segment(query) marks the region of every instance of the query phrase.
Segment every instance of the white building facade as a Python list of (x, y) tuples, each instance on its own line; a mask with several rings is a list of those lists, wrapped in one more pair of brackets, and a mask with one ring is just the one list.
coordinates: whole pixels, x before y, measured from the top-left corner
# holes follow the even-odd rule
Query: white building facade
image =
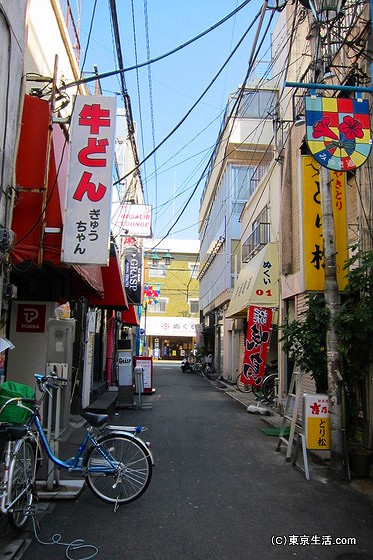
[[(215, 371), (227, 381), (234, 382), (240, 373), (242, 362), (248, 305), (232, 313), (229, 307), (235, 285), (239, 280), (242, 268), (263, 246), (277, 238), (277, 226), (274, 220), (274, 229), (269, 228), (268, 221), (276, 218), (278, 205), (273, 206), (275, 212), (270, 211), (267, 202), (270, 197), (269, 184), (263, 182), (273, 157), (273, 117), (278, 93), (268, 85), (260, 89), (254, 85), (230, 96), (225, 116), (202, 197), (199, 219), (200, 225), (201, 257), (200, 278), (200, 303), (202, 331), (206, 346), (213, 347)], [(241, 249), (241, 240), (247, 241), (245, 250)], [(264, 236), (258, 237), (263, 227), (267, 228)], [(246, 249), (250, 243), (254, 243), (252, 250)]]

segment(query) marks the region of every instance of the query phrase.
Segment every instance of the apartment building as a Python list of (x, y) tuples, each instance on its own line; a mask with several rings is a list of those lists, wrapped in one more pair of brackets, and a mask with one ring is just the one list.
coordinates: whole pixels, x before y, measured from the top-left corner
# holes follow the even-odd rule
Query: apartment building
[[(216, 372), (226, 380), (234, 382), (241, 369), (245, 336), (248, 301), (239, 302), (233, 291), (237, 284), (242, 285), (249, 261), (271, 241), (275, 243), (278, 238), (278, 203), (269, 203), (271, 191), (268, 181), (264, 186), (263, 179), (268, 173), (274, 155), (273, 132), (273, 117), (277, 103), (277, 91), (268, 83), (259, 89), (254, 83), (230, 95), (202, 196), (199, 219), (201, 247), (200, 286), (200, 301), (202, 332), (206, 345), (214, 349), (214, 364)], [(270, 305), (278, 303), (271, 300)], [(245, 281), (251, 282), (251, 277)]]
[(199, 322), (199, 292), (198, 285), (199, 257), (199, 240), (187, 240), (165, 239), (161, 241), (153, 239), (144, 241), (144, 290), (143, 309), (141, 318), (142, 340), (142, 354), (151, 355), (155, 359), (167, 359), (180, 361), (191, 353), (200, 345)]

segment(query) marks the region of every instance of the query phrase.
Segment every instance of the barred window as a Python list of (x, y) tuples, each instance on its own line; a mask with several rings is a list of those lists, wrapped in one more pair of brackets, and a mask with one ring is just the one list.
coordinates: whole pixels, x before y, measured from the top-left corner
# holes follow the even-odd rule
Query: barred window
[(160, 298), (157, 304), (148, 305), (147, 308), (148, 312), (151, 313), (165, 313), (166, 311), (166, 309), (167, 299), (164, 299)]
[(190, 299), (188, 303), (189, 303), (189, 310), (191, 314), (195, 314), (199, 313), (199, 301), (198, 299), (194, 300)]

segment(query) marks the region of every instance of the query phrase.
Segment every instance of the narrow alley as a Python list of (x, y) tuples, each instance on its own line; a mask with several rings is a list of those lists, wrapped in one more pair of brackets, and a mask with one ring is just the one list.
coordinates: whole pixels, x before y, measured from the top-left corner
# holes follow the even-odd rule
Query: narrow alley
[[(158, 362), (155, 366), (155, 394), (146, 396), (146, 407), (140, 410), (120, 410), (113, 419), (114, 424), (148, 425), (145, 439), (150, 440), (156, 463), (149, 488), (139, 500), (119, 509), (115, 515), (110, 506), (98, 500), (86, 488), (76, 501), (67, 500), (51, 502), (46, 514), (38, 515), (40, 526), (38, 536), (41, 541), (50, 543), (60, 535), (60, 544), (39, 544), (33, 536), (31, 522), (27, 536), (32, 541), (21, 557), (25, 560), (64, 559), (66, 544), (79, 539), (98, 549), (95, 557), (105, 560), (136, 560), (140, 558), (170, 560), (201, 560), (287, 559), (292, 558), (330, 560), (340, 558), (373, 558), (373, 548), (370, 530), (373, 520), (372, 500), (352, 488), (349, 484), (328, 482), (319, 472), (308, 482), (300, 470), (285, 462), (283, 453), (275, 453), (277, 439), (264, 433), (264, 417), (248, 414), (244, 405), (233, 399), (217, 385), (196, 374), (182, 373), (178, 363)], [(89, 547), (70, 553), (79, 558), (90, 558), (93, 550)]]

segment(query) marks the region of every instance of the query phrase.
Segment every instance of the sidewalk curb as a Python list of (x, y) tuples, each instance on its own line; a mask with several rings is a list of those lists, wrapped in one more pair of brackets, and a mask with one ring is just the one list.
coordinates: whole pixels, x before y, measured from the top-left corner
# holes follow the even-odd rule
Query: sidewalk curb
[[(234, 385), (219, 379), (213, 382), (209, 381), (220, 390), (224, 391), (228, 396), (241, 403), (246, 409), (257, 406), (258, 402), (252, 392), (246, 393), (241, 393)], [(349, 481), (341, 481), (341, 484), (346, 485), (353, 490), (362, 494), (373, 502), (373, 479), (371, 478), (353, 478)], [(256, 414), (268, 427), (280, 428), (283, 421), (283, 416), (273, 407), (269, 408), (264, 405), (269, 414)], [(329, 457), (322, 456), (311, 450), (307, 450), (312, 460), (314, 469), (319, 465), (323, 469), (327, 469), (329, 465)], [(324, 482), (331, 481), (330, 476), (320, 475)], [(311, 479), (321, 478), (319, 473), (311, 473)]]

